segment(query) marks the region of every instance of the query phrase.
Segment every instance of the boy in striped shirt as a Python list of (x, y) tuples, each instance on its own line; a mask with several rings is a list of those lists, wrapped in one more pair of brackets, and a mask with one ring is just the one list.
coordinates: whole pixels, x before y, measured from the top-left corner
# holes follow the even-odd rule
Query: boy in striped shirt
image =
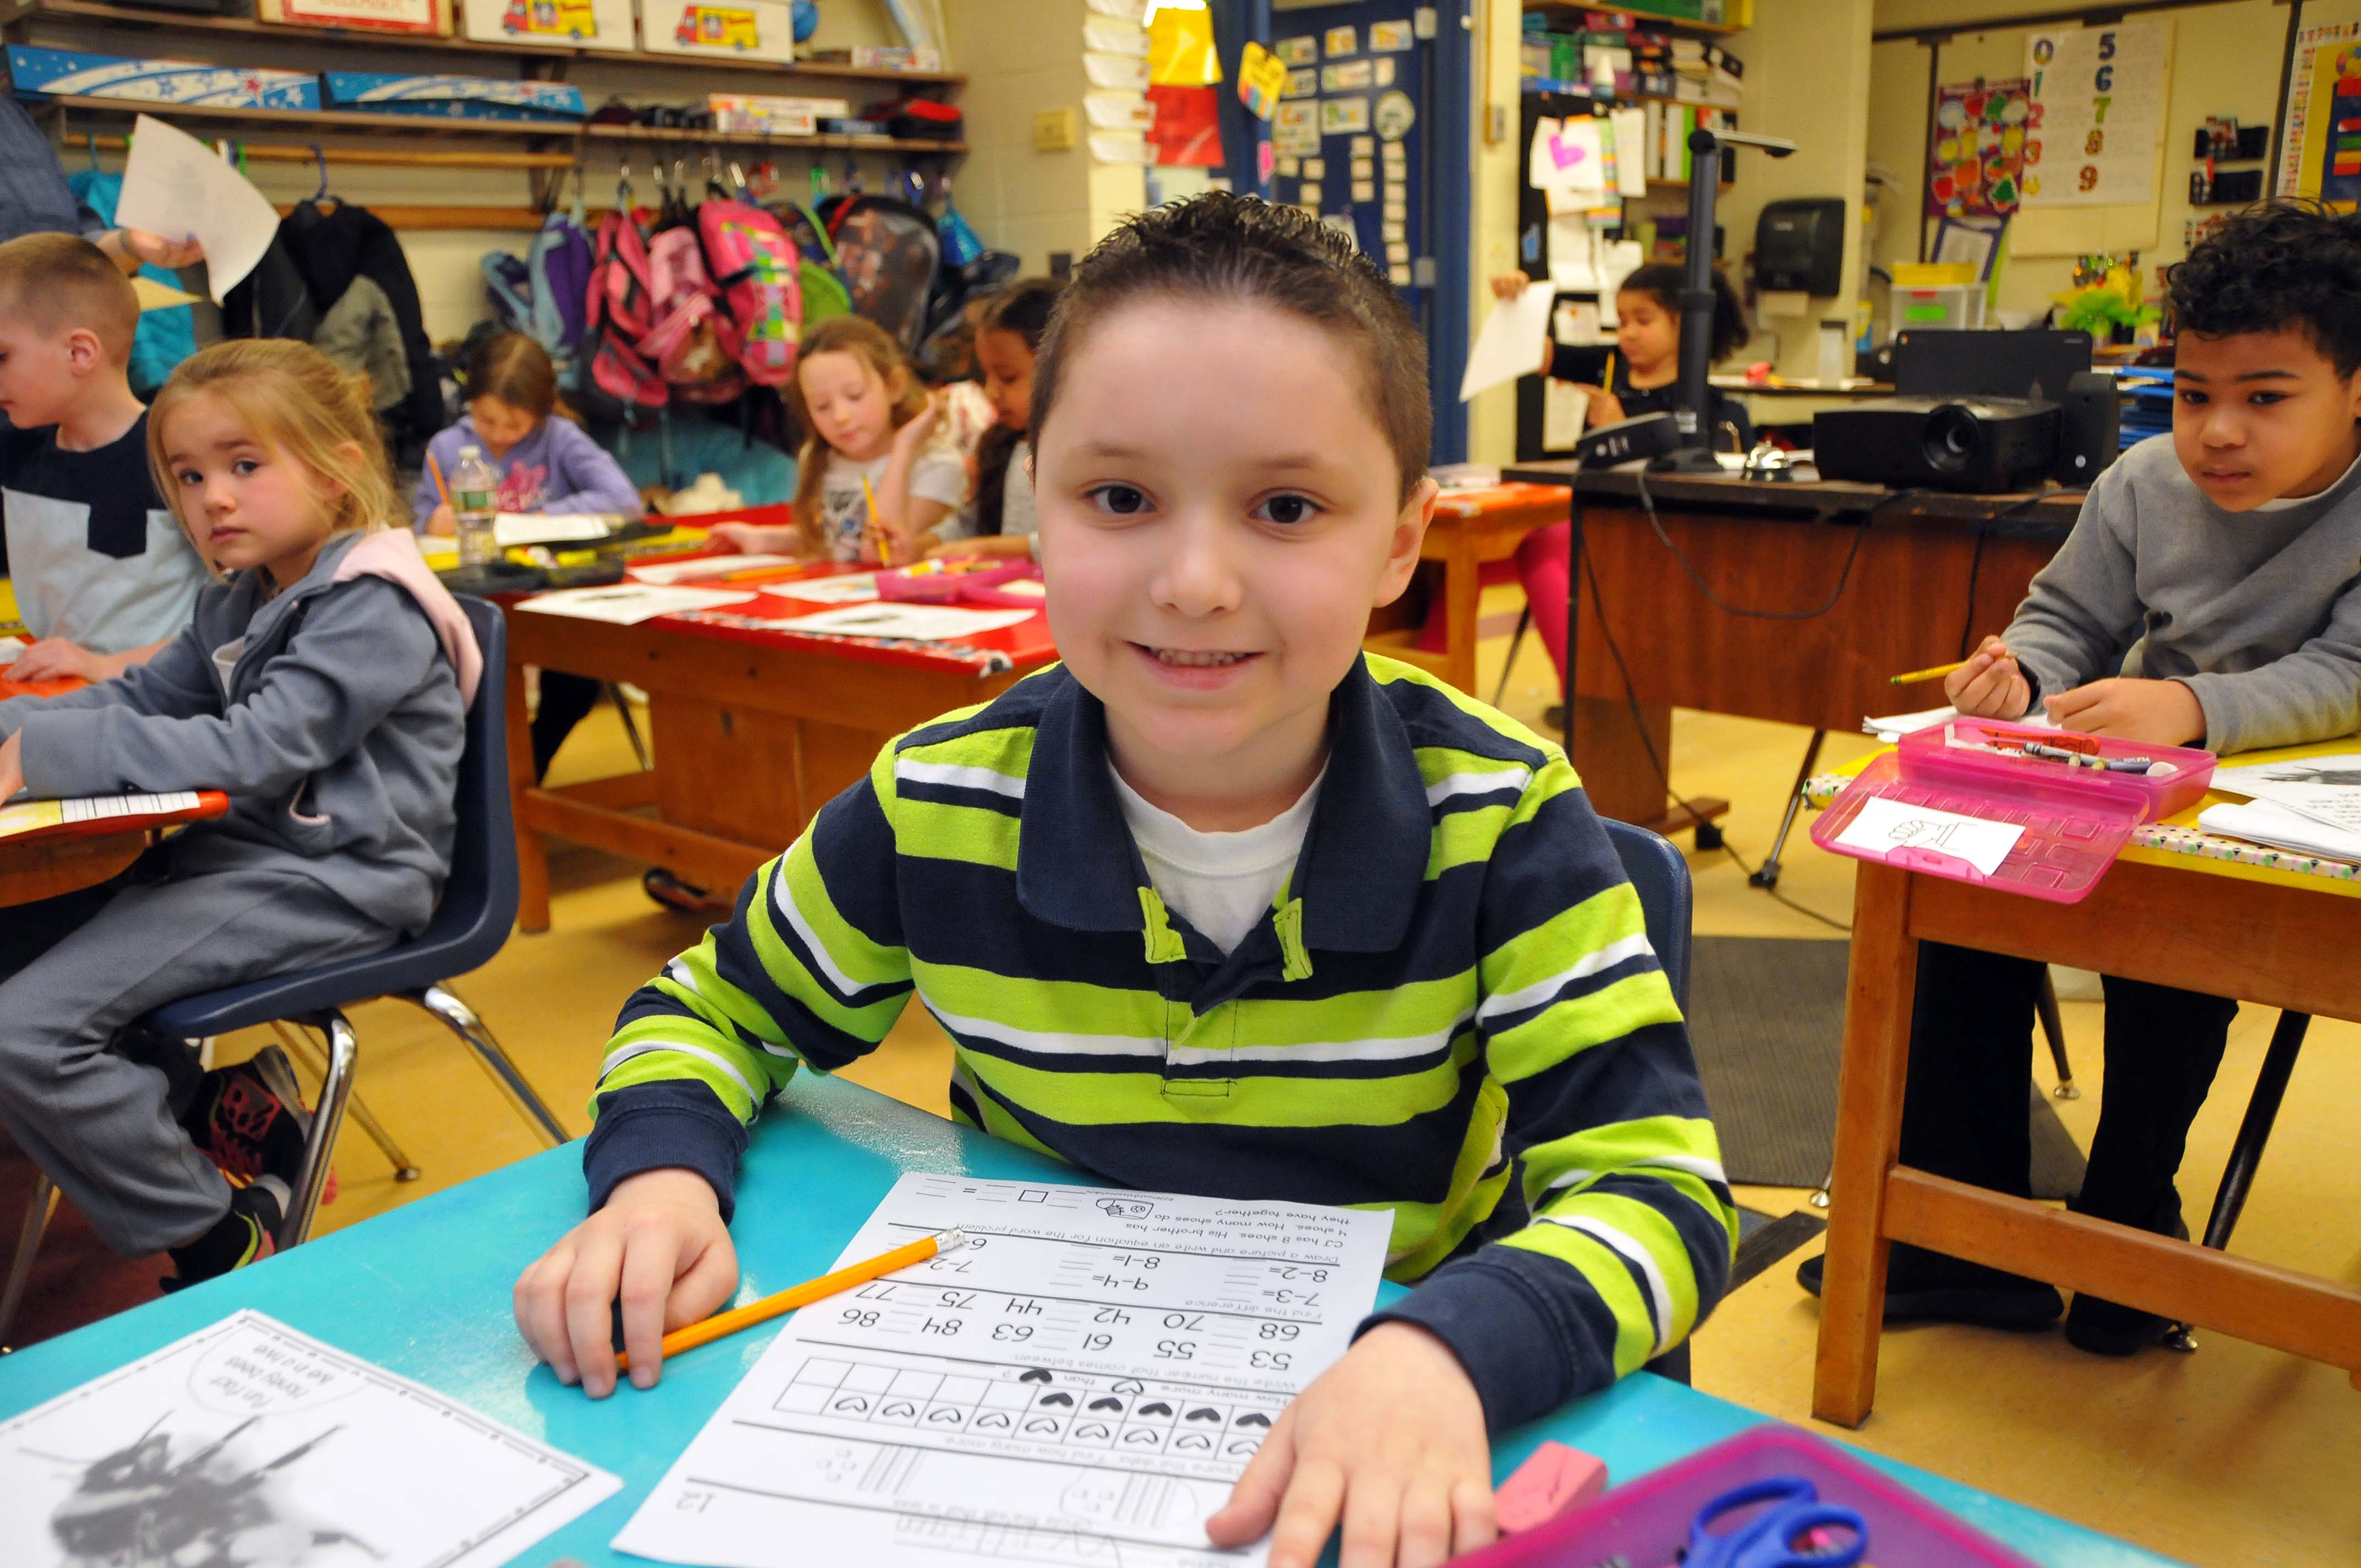
[(518, 1281), (519, 1326), (560, 1377), (603, 1397), (615, 1384), (609, 1315), (618, 1293), (634, 1382), (653, 1382), (662, 1332), (711, 1312), (737, 1281), (726, 1224), (744, 1130), (798, 1065), (834, 1070), (874, 1047), (915, 992), (954, 1038), (953, 1112), (969, 1124), (1133, 1187), (1391, 1209), (1390, 1276), (1415, 1282), (1281, 1418), (1208, 1532), (1218, 1546), (1271, 1536), (1274, 1568), (1308, 1568), (1341, 1519), (1345, 1568), (1423, 1568), (1492, 1539), (1488, 1435), (1608, 1384), (1682, 1341), (1726, 1280), (1735, 1219), (1682, 1022), (1615, 854), (1562, 757), (1521, 728), (1411, 668), (1361, 652), (1367, 614), (1407, 587), (1433, 502), (1423, 345), (1396, 294), (1348, 242), (1292, 210), (1217, 193), (1135, 217), (1078, 268), (1039, 350), (1030, 423), (1049, 611), (1064, 664), (898, 740), (741, 892), (735, 914), (628, 1002), (608, 1053), (586, 1157), (593, 1213)]

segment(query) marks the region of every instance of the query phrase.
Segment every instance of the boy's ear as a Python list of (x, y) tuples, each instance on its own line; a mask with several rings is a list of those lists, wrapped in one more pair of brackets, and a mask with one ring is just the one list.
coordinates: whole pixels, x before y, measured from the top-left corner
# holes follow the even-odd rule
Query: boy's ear
[(1423, 537), (1430, 524), (1440, 488), (1431, 477), (1422, 477), (1400, 508), (1391, 531), (1386, 560), (1372, 607), (1389, 605), (1405, 591), (1418, 565)]
[(78, 375), (87, 374), (105, 364), (107, 356), (104, 345), (94, 332), (87, 328), (76, 328), (66, 333), (64, 345), (71, 372)]

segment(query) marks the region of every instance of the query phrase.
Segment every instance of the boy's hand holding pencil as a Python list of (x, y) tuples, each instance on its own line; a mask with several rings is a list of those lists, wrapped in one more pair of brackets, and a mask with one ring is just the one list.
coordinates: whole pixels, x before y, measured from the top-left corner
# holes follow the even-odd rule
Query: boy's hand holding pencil
[(2000, 636), (1987, 636), (1973, 656), (1944, 676), (1944, 693), (1962, 715), (2012, 720), (2024, 718), (2031, 703), (2030, 684)]

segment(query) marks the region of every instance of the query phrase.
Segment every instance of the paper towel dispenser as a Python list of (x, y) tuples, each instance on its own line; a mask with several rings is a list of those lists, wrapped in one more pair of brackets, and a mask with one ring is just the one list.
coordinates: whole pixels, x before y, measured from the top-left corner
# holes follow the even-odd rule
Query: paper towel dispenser
[(1837, 296), (1841, 288), (1847, 203), (1840, 198), (1800, 198), (1773, 201), (1761, 210), (1755, 239), (1755, 288), (1763, 292), (1792, 291), (1824, 297)]

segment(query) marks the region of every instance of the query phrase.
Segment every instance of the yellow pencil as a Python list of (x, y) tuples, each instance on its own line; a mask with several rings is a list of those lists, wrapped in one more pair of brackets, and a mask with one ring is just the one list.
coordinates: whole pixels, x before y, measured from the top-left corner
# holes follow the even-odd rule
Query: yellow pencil
[(445, 478), (435, 459), (430, 451), (426, 456), (426, 464), (443, 503), (446, 507), (452, 504)]
[[(664, 1335), (660, 1348), (663, 1357), (670, 1357), (881, 1277), (966, 1245), (963, 1231), (954, 1228), (764, 1298), (745, 1306), (719, 1313)], [(618, 1369), (629, 1370), (628, 1353), (618, 1353)]]
[(873, 488), (866, 475), (861, 477), (867, 508), (870, 525), (877, 536), (881, 564), (887, 567), (893, 566), (890, 538), (881, 521)]
[(1969, 661), (1962, 660), (1929, 668), (1905, 673), (1891, 677), (1890, 684), (1894, 685), (1913, 684), (1943, 678), (1963, 667)]
[(1610, 349), (1607, 358), (1605, 371), (1601, 384), (1603, 389), (1611, 394), (1616, 365), (1616, 353)]

